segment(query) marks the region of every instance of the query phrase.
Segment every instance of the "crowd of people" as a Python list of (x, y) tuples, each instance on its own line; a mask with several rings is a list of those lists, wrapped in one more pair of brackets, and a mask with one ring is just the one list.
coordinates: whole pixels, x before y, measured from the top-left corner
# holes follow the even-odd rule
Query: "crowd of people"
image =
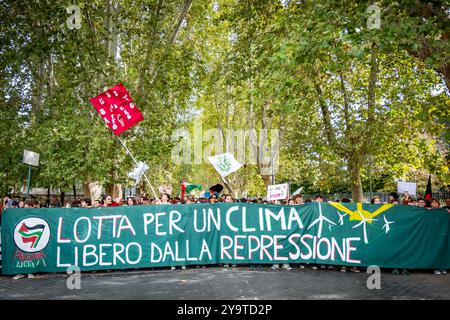
[[(86, 208), (93, 208), (122, 206), (145, 205), (172, 204), (216, 203), (221, 202), (229, 203), (234, 202), (264, 204), (295, 205), (299, 205), (311, 202), (321, 202), (325, 201), (323, 196), (317, 194), (315, 197), (306, 199), (300, 194), (295, 195), (285, 200), (276, 200), (268, 201), (262, 198), (252, 199), (243, 198), (239, 199), (235, 199), (231, 194), (221, 194), (217, 192), (208, 192), (208, 197), (200, 197), (188, 196), (183, 199), (179, 197), (172, 197), (166, 193), (161, 194), (159, 198), (143, 196), (138, 197), (130, 196), (125, 198), (119, 197), (114, 198), (107, 194), (100, 198), (92, 201), (90, 198), (78, 198), (72, 201), (67, 200), (62, 203), (54, 196), (44, 201), (35, 198), (25, 199), (12, 199), (10, 195), (5, 195), (0, 206), (0, 212), (2, 208), (47, 208), (64, 207), (69, 208), (73, 207)], [(380, 204), (387, 203), (401, 205), (406, 205), (422, 207), (430, 209), (442, 207), (440, 201), (436, 198), (430, 198), (428, 201), (421, 197), (417, 198), (413, 198), (406, 194), (400, 199), (400, 194), (393, 192), (389, 194), (388, 202), (383, 202), (379, 196), (374, 196), (371, 200), (371, 204)], [(333, 202), (342, 202), (340, 203), (353, 202), (348, 198), (343, 198), (341, 199), (334, 199)], [(450, 209), (450, 198), (446, 198), (443, 208)]]
[[(176, 205), (185, 204), (208, 203), (217, 203), (221, 202), (228, 203), (238, 202), (245, 203), (267, 204), (290, 205), (302, 205), (311, 202), (322, 202), (326, 199), (319, 194), (312, 198), (305, 199), (301, 194), (297, 194), (286, 200), (279, 200), (267, 201), (262, 198), (252, 199), (243, 198), (239, 199), (235, 199), (231, 194), (222, 194), (210, 189), (206, 196), (197, 198), (193, 196), (188, 196), (183, 198), (177, 197), (172, 198), (169, 194), (165, 193), (161, 194), (158, 198), (150, 198), (146, 196), (138, 197), (128, 197), (124, 200), (120, 197), (114, 198), (110, 195), (105, 195), (101, 198), (93, 201), (89, 198), (76, 199), (72, 202), (66, 201), (62, 204), (55, 195), (43, 203), (37, 199), (23, 199), (13, 200), (9, 195), (5, 195), (1, 204), (0, 212), (5, 208), (54, 208), (58, 207), (75, 208), (94, 208), (124, 206), (147, 205), (170, 204)], [(400, 195), (395, 192), (391, 192), (386, 203), (397, 205), (406, 205), (422, 207), (429, 209), (441, 208), (439, 200), (435, 198), (431, 198), (427, 200), (424, 198), (412, 198), (406, 192), (400, 200)], [(300, 268), (310, 267), (314, 270), (321, 269), (334, 269), (339, 266), (329, 266), (309, 264), (299, 264)], [(378, 195), (371, 199), (371, 204), (382, 204), (384, 203)], [(352, 202), (350, 198), (334, 199), (333, 202), (338, 202), (345, 203)], [(450, 198), (446, 198), (444, 207), (450, 214)], [(280, 267), (289, 271), (292, 267), (288, 264), (284, 264)], [(446, 270), (434, 270), (434, 274), (440, 274), (447, 273)], [(272, 264), (271, 269), (275, 270), (280, 268), (279, 264)], [(360, 268), (352, 267), (349, 271), (356, 272), (360, 272)], [(347, 266), (340, 266), (341, 272), (347, 272)], [(408, 270), (402, 269), (401, 274), (408, 274)], [(399, 274), (400, 270), (394, 269), (393, 274)], [(186, 266), (181, 266), (181, 269), (185, 270)], [(228, 268), (228, 263), (222, 266)], [(171, 270), (175, 269), (174, 265)]]

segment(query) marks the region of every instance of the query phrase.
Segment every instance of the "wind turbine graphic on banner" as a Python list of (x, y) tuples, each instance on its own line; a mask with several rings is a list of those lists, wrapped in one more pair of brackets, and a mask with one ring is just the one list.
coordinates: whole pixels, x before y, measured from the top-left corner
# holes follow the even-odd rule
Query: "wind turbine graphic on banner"
[(372, 223), (373, 221), (377, 221), (378, 219), (371, 218), (367, 218), (358, 210), (356, 211), (360, 214), (361, 218), (361, 222), (352, 227), (355, 228), (356, 228), (362, 225), (363, 225), (364, 243), (367, 244), (368, 242), (367, 232), (366, 227), (366, 222)]
[(343, 225), (344, 224), (344, 220), (343, 220), (346, 215), (347, 215), (349, 214), (345, 213), (341, 215), (338, 210), (337, 213), (339, 217), (339, 222), (338, 220), (339, 225)]
[(323, 224), (324, 221), (328, 222), (329, 224), (336, 225), (334, 222), (324, 216), (323, 216), (320, 202), (318, 202), (319, 208), (319, 217), (313, 221), (307, 230), (311, 229), (315, 224), (319, 223), (318, 229), (318, 233), (317, 235), (319, 239), (321, 236)]
[(386, 233), (387, 234), (390, 230), (390, 226), (388, 225), (395, 223), (394, 221), (388, 221), (386, 218), (386, 216), (383, 216), (385, 224), (383, 225), (382, 229), (385, 229)]
[[(378, 219), (373, 219), (378, 215), (392, 208), (393, 204), (384, 204), (378, 207), (375, 211), (371, 212), (364, 209), (362, 203), (356, 203), (356, 211), (353, 211), (343, 205), (344, 204), (330, 202), (329, 204), (340, 210), (337, 212), (340, 218), (341, 223), (341, 217), (343, 222), (343, 217), (339, 213), (339, 211), (345, 212), (350, 217), (349, 220), (352, 221), (356, 220), (361, 222), (352, 227), (355, 228), (362, 226), (363, 227), (364, 239), (365, 244), (369, 243), (368, 242), (367, 229), (366, 223), (372, 224), (373, 221), (378, 221)], [(385, 220), (385, 226), (387, 230), (386, 234), (390, 230), (389, 226), (392, 222)]]

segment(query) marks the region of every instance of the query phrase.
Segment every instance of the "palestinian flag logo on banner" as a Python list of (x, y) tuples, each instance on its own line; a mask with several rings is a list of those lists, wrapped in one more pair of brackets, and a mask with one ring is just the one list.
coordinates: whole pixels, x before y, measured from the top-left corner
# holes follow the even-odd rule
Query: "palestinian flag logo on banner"
[(49, 241), (50, 237), (50, 229), (48, 224), (45, 220), (35, 217), (22, 219), (16, 226), (14, 232), (14, 240), (16, 245), (18, 249), (28, 253), (33, 253), (38, 252), (44, 249), (47, 245)]

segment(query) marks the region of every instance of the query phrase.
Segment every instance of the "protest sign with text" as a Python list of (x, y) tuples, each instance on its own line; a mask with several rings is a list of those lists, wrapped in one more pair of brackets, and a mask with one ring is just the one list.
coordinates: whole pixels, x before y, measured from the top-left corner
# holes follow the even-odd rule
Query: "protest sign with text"
[(267, 200), (269, 201), (276, 200), (287, 199), (289, 196), (289, 183), (284, 183), (286, 184), (269, 185), (268, 188)]

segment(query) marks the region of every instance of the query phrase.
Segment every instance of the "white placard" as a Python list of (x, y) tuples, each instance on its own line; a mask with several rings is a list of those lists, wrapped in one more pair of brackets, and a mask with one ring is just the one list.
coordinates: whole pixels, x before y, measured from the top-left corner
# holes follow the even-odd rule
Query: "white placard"
[(167, 185), (163, 185), (159, 186), (159, 189), (158, 189), (161, 194), (166, 193), (170, 195), (172, 194), (172, 187)]
[(29, 150), (24, 150), (22, 163), (37, 167), (39, 164), (39, 154)]
[(398, 186), (398, 192), (399, 194), (403, 194), (407, 192), (409, 195), (416, 196), (417, 183), (411, 182), (399, 181), (397, 182)]
[(287, 199), (289, 196), (289, 185), (290, 184), (286, 183), (284, 184), (270, 185), (268, 186), (267, 199), (268, 201), (275, 200)]

